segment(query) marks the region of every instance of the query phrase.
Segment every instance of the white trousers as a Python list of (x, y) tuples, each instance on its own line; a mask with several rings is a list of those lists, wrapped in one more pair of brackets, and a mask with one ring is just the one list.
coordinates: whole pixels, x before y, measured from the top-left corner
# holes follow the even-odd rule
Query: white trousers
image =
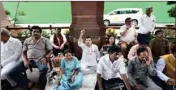
[(7, 80), (11, 85), (12, 86), (16, 86), (17, 84), (14, 80), (13, 81), (9, 75), (9, 72), (14, 68), (17, 63), (17, 61), (12, 61), (14, 62), (11, 62), (7, 64), (2, 68), (1, 69), (1, 80), (3, 80), (7, 79)]
[(96, 74), (96, 72), (97, 66), (90, 66), (82, 64), (81, 65), (81, 73), (82, 71), (83, 75), (92, 74)]

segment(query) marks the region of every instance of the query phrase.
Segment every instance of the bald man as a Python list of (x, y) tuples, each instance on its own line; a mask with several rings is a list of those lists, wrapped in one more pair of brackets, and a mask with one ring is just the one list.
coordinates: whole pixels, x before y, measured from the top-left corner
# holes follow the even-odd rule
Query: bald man
[(9, 75), (12, 70), (17, 64), (18, 61), (20, 61), (20, 57), (22, 53), (22, 44), (19, 40), (14, 38), (10, 36), (10, 31), (6, 30), (8, 29), (2, 28), (1, 29), (1, 80), (3, 80), (7, 79), (8, 81), (11, 85), (11, 86), (15, 86), (18, 84), (9, 76), (11, 75)]

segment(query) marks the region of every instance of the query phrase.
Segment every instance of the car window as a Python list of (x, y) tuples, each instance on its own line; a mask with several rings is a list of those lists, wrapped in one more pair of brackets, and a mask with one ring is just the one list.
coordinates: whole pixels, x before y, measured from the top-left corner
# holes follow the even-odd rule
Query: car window
[(113, 12), (109, 15), (115, 15), (116, 14), (116, 10), (115, 12)]
[(122, 10), (120, 11), (116, 11), (116, 14), (126, 14), (126, 10)]
[(127, 9), (126, 14), (135, 14), (139, 12), (139, 10), (128, 10)]
[(139, 12), (139, 10), (118, 10), (120, 11), (115, 11), (109, 15), (123, 14), (134, 14)]
[(139, 12), (139, 10), (131, 10), (131, 13), (134, 14)]

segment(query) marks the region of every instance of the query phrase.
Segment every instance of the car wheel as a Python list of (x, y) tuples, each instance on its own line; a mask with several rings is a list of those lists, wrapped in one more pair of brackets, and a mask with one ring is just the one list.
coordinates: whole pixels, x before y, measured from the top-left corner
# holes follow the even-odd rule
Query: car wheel
[(108, 20), (104, 20), (104, 24), (105, 26), (109, 26), (110, 25), (110, 21)]
[(132, 23), (135, 27), (136, 26), (138, 25), (138, 20), (134, 19), (133, 18)]

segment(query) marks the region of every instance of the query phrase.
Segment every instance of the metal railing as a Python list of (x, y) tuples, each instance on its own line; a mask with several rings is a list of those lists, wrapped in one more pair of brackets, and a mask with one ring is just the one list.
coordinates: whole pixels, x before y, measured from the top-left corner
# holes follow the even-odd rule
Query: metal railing
[[(166, 32), (167, 30), (175, 30), (173, 34), (175, 33), (175, 37), (165, 37), (171, 40), (175, 40), (176, 41), (176, 27), (171, 26), (171, 27), (167, 27), (165, 26), (165, 27), (155, 27), (155, 29), (163, 29)], [(24, 30), (24, 29), (29, 29), (30, 30), (31, 29), (31, 26), (28, 25), (28, 27), (10, 27), (8, 26), (6, 27), (8, 30), (19, 30), (20, 29)], [(41, 27), (42, 29), (49, 29), (49, 30), (56, 29), (56, 28), (60, 28), (60, 29), (71, 29), (71, 27), (67, 26), (66, 27), (53, 27), (52, 25), (50, 25), (48, 27)], [(113, 29), (120, 29), (120, 26), (106, 26), (106, 27), (102, 27), (102, 28), (108, 29), (108, 28), (113, 28)], [(136, 27), (136, 29), (139, 29), (139, 27)], [(16, 38), (22, 38), (18, 36)], [(167, 36), (166, 34), (165, 36)], [(100, 28), (101, 28), (101, 27)]]
[[(32, 27), (28, 25), (28, 27), (9, 27), (9, 26), (6, 26), (6, 27), (8, 30), (11, 30), (11, 29), (30, 29)], [(63, 29), (63, 28), (72, 28), (68, 26), (68, 27), (53, 27), (52, 25), (50, 25), (48, 27), (41, 27), (42, 29), (55, 29), (55, 28), (60, 28)], [(171, 30), (176, 30), (176, 27), (155, 27), (155, 29), (171, 29)], [(107, 29), (107, 28), (120, 29), (120, 26), (106, 26), (106, 27), (102, 27), (102, 28), (106, 28)], [(136, 27), (136, 29), (139, 29), (139, 27)], [(101, 28), (101, 27), (100, 27)]]

